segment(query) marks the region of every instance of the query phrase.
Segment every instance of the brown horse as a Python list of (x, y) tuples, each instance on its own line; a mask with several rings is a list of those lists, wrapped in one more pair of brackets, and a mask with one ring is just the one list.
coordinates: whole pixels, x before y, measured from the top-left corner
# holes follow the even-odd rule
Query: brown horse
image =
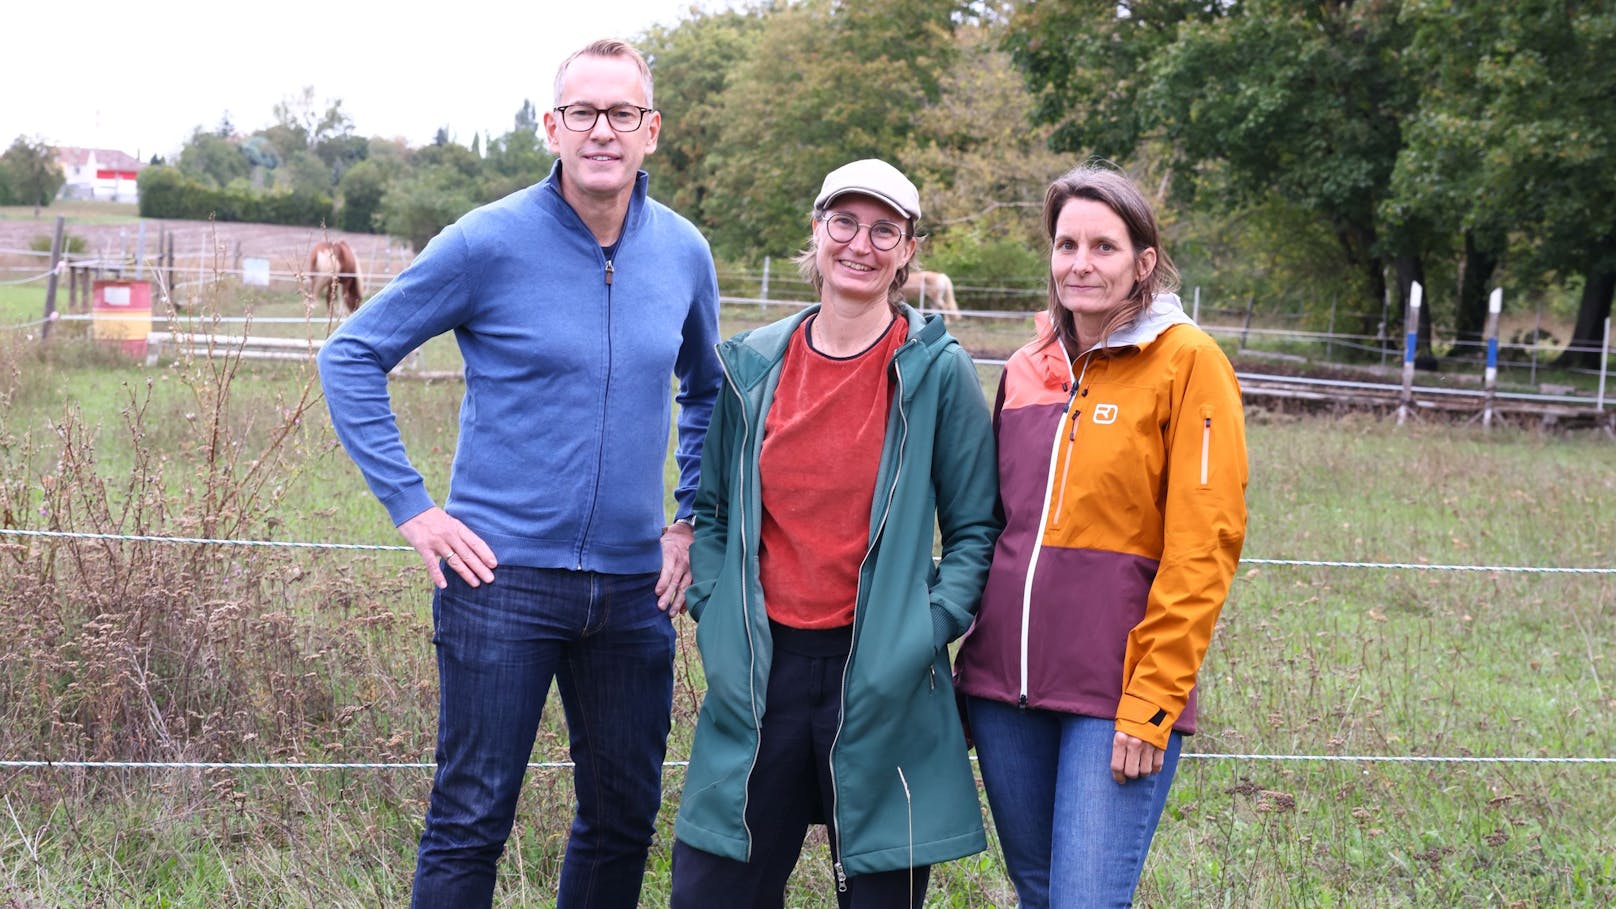
[(333, 307), (339, 286), (344, 305), (350, 313), (358, 309), (362, 301), (361, 276), (356, 254), (344, 240), (318, 242), (311, 249), (308, 268), (312, 283), (314, 297), (323, 298), (328, 308)]
[(952, 323), (960, 317), (951, 279), (942, 272), (916, 270), (912, 270), (903, 288), (904, 298), (922, 309), (931, 308), (942, 312), (946, 322)]

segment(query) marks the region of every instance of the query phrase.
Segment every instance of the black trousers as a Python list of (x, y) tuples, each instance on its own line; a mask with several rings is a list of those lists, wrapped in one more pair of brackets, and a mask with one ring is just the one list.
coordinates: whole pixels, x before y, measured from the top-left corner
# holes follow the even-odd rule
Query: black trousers
[[(778, 909), (783, 906), (785, 886), (798, 861), (807, 829), (815, 823), (827, 823), (833, 864), (838, 858), (829, 757), (840, 719), (842, 678), (851, 645), (851, 628), (817, 631), (795, 629), (771, 623), (774, 650), (757, 761), (748, 786), (746, 820), (752, 836), (752, 854), (749, 863), (728, 859), (675, 842), (672, 859), (671, 909), (695, 909), (717, 905)], [(929, 865), (848, 877), (845, 889), (836, 893), (838, 909), (920, 909), (929, 877)]]

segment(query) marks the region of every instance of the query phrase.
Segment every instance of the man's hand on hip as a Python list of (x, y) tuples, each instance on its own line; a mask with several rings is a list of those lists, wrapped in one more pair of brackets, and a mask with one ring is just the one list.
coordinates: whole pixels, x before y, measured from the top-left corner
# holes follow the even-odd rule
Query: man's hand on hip
[(398, 529), (404, 538), (421, 556), (436, 587), (441, 589), (448, 585), (441, 565), (447, 565), (472, 587), (493, 581), (497, 561), (491, 548), (464, 524), (439, 507), (435, 506), (398, 525)]

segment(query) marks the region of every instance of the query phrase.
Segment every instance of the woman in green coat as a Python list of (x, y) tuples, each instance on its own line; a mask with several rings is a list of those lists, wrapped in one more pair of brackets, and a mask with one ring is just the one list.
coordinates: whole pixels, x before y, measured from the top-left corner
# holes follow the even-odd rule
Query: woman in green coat
[[(839, 907), (920, 907), (931, 865), (985, 849), (980, 807), (954, 699), (947, 648), (973, 621), (998, 531), (996, 463), (990, 416), (973, 364), (937, 316), (924, 317), (899, 301), (915, 248), (920, 206), (914, 184), (887, 163), (866, 158), (829, 173), (814, 205), (810, 245), (798, 260), (820, 297), (820, 305), (719, 345), (726, 378), (704, 447), (691, 558), (694, 584), (687, 593), (707, 682), (675, 830), (672, 906), (779, 906), (809, 825), (827, 824)], [(941, 559), (933, 563), (933, 539), (941, 541)]]

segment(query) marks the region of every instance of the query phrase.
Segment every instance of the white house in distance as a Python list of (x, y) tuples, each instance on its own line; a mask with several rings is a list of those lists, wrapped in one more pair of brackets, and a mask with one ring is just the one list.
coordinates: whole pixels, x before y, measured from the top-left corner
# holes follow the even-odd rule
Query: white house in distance
[(59, 195), (63, 199), (97, 199), (130, 202), (138, 202), (136, 179), (143, 166), (139, 160), (124, 152), (111, 149), (82, 148), (61, 146), (56, 149), (58, 160), (67, 179)]

